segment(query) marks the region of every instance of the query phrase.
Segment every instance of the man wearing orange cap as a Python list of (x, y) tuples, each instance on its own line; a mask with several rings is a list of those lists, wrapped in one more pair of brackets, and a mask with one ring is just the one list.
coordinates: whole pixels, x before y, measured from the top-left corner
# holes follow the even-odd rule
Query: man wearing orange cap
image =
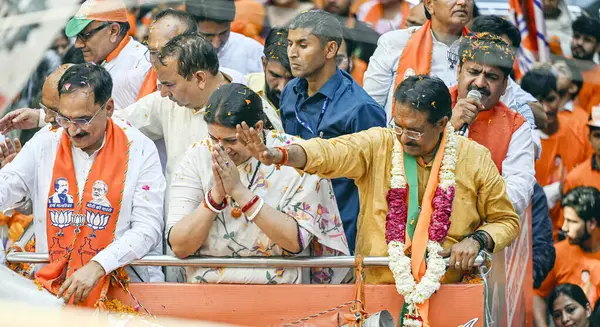
[(142, 83), (151, 67), (150, 63), (145, 59), (146, 47), (127, 35), (130, 28), (128, 20), (126, 7), (121, 0), (87, 0), (82, 5), (77, 13), (67, 24), (65, 32), (68, 37), (76, 37), (75, 47), (82, 50), (84, 58), (87, 62), (91, 62), (102, 65), (110, 74), (113, 80), (114, 86), (112, 95), (115, 102), (115, 110), (119, 111), (136, 101)]

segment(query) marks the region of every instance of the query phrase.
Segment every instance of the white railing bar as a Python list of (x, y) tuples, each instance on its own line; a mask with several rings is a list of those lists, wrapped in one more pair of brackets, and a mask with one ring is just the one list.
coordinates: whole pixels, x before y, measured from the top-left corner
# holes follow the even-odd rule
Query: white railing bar
[[(291, 258), (269, 257), (252, 257), (234, 258), (212, 257), (191, 257), (184, 259), (180, 259), (172, 256), (162, 255), (155, 256), (147, 256), (139, 260), (132, 261), (131, 265), (138, 266), (186, 266), (214, 268), (219, 267), (261, 268), (268, 267), (280, 267), (323, 268), (327, 267), (332, 268), (350, 268), (355, 266), (355, 257), (351, 256), (323, 257), (299, 257)], [(19, 252), (12, 252), (7, 254), (6, 261), (13, 263), (29, 263), (40, 264), (49, 263), (49, 258), (47, 254), (43, 253)], [(377, 267), (387, 266), (389, 262), (388, 257), (364, 257), (364, 266)], [(476, 258), (474, 265), (477, 267), (483, 264), (484, 259), (481, 255)], [(446, 266), (449, 262), (449, 258), (446, 258)]]

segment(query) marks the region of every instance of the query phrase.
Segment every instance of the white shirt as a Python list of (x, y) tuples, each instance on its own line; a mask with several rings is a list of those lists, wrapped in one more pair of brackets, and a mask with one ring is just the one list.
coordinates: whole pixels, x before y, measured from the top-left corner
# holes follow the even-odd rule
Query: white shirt
[(237, 71), (244, 75), (255, 72), (262, 72), (263, 70), (262, 64), (263, 50), (263, 46), (255, 40), (234, 32), (231, 32), (228, 40), (219, 52), (218, 54), (220, 66), (221, 65)]
[(502, 173), (507, 185), (507, 192), (517, 214), (520, 216), (525, 212), (531, 200), (536, 182), (535, 173), (535, 161), (534, 144), (530, 126), (525, 123), (513, 133), (506, 156), (502, 163)]
[[(382, 35), (379, 39), (377, 48), (370, 60), (368, 68), (365, 74), (364, 88), (371, 97), (386, 109), (388, 121), (391, 120), (391, 107), (393, 102), (394, 86), (399, 61), (402, 51), (410, 37), (419, 27), (415, 27), (407, 29), (394, 31)], [(535, 155), (533, 143), (534, 129), (527, 123), (520, 127), (512, 136), (506, 157), (502, 164), (503, 176), (507, 183), (507, 192), (518, 214), (521, 215), (529, 204), (532, 195), (535, 182)], [(449, 87), (457, 84), (458, 50), (459, 40), (455, 41), (450, 47), (443, 43), (436, 40), (434, 35), (431, 69), (431, 75), (439, 77)], [(511, 92), (507, 93), (501, 98), (501, 102), (516, 104), (529, 96), (516, 83), (511, 86)], [(447, 52), (454, 53), (456, 62), (452, 63)]]
[[(122, 122), (114, 119), (116, 126), (122, 127), (131, 143), (127, 174), (119, 218), (117, 222), (114, 241), (91, 260), (98, 262), (108, 274), (116, 269), (144, 256), (161, 245), (164, 224), (163, 215), (163, 206), (166, 183), (161, 171), (161, 167), (155, 146), (151, 141), (134, 128), (128, 127)], [(0, 170), (0, 208), (6, 208), (26, 197), (31, 198), (33, 202), (33, 223), (36, 240), (36, 253), (48, 253), (46, 226), (46, 210), (49, 191), (53, 184), (53, 167), (62, 133), (62, 128), (55, 132), (45, 132), (36, 136), (26, 143), (20, 153), (11, 164)], [(99, 150), (90, 156), (79, 148), (72, 147), (72, 154), (78, 189), (82, 192), (86, 178)], [(144, 281), (154, 280), (146, 267), (136, 267), (136, 271)]]
[(113, 82), (112, 96), (115, 103), (115, 111), (118, 111), (136, 102), (141, 86), (148, 72), (151, 68), (150, 62), (146, 59), (145, 54), (148, 48), (131, 37), (129, 42), (114, 59), (109, 62), (102, 63), (102, 66), (108, 71), (112, 78)]
[[(359, 8), (356, 14), (357, 19), (365, 23), (375, 30), (377, 33), (382, 34), (395, 30), (400, 29), (402, 24), (403, 18), (402, 12), (398, 11), (394, 18), (390, 20), (390, 19), (381, 18), (374, 26), (370, 26), (371, 24), (365, 21), (366, 17), (374, 6), (379, 4), (382, 1), (378, 0), (370, 0), (370, 1), (363, 3)], [(414, 5), (410, 2), (411, 7)]]
[[(413, 27), (406, 29), (393, 31), (382, 35), (379, 39), (377, 48), (370, 60), (364, 79), (364, 88), (373, 99), (385, 108), (388, 122), (391, 118), (391, 108), (393, 103), (394, 83), (397, 73), (397, 69), (401, 54), (409, 38), (419, 27)], [(449, 88), (457, 84), (457, 72), (459, 61), (458, 54), (459, 40), (455, 41), (450, 47), (443, 43), (436, 40), (434, 35), (431, 69), (431, 75), (442, 79)], [(509, 90), (501, 97), (501, 101), (513, 110), (517, 111), (517, 104), (522, 104), (531, 101), (536, 102), (537, 100), (523, 90), (509, 78)]]

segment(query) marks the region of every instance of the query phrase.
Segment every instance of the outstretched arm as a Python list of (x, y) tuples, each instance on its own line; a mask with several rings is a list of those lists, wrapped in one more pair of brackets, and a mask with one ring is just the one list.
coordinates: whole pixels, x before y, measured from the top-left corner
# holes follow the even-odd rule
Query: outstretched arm
[(278, 164), (292, 167), (327, 178), (347, 178), (356, 179), (364, 177), (373, 159), (373, 148), (383, 145), (376, 142), (383, 140), (381, 129), (376, 129), (350, 134), (327, 140), (316, 138), (281, 148), (270, 148), (266, 147), (255, 130), (243, 123), (237, 126), (237, 138), (247, 147), (254, 157), (266, 165)]

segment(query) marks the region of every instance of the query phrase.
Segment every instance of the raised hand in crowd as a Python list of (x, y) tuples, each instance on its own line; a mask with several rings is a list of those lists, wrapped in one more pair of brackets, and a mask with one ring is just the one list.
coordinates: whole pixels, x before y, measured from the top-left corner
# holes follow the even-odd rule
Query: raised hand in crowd
[(13, 140), (6, 138), (5, 140), (5, 144), (0, 143), (0, 167), (3, 167), (12, 161), (21, 150), (22, 147), (19, 139), (17, 137)]
[(13, 130), (17, 130), (32, 129), (38, 127), (39, 118), (40, 110), (27, 108), (21, 108), (8, 113), (0, 120), (0, 133), (4, 135), (9, 132)]
[(267, 148), (254, 128), (248, 126), (245, 121), (241, 125), (239, 123), (236, 128), (237, 133), (236, 134), (237, 139), (245, 145), (247, 149), (251, 152), (252, 156), (264, 164), (268, 166), (280, 161), (281, 160), (279, 151), (272, 149)]

